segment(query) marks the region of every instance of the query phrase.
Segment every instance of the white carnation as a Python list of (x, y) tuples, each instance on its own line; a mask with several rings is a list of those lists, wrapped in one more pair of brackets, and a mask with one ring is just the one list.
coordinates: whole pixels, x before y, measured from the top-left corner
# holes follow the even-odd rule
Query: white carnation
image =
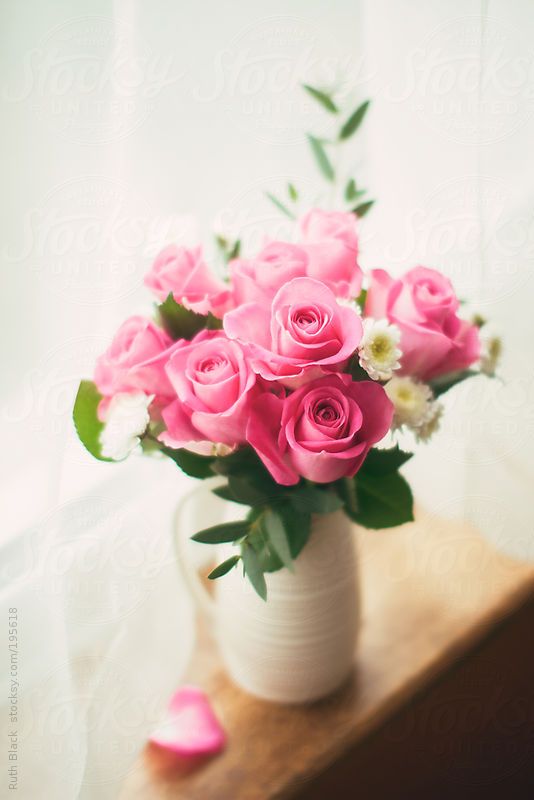
[(394, 417), (393, 421), (394, 427), (406, 426), (414, 432), (418, 440), (427, 440), (438, 427), (443, 408), (441, 404), (435, 401), (431, 388), (426, 384), (416, 381), (409, 377), (393, 377), (384, 388), (394, 407)]
[(363, 319), (364, 331), (359, 347), (359, 358), (360, 364), (373, 380), (389, 380), (392, 376), (394, 371), (400, 367), (399, 359), (402, 353), (398, 346), (400, 339), (400, 332), (397, 326), (388, 323), (386, 319), (376, 320), (372, 318)]
[(107, 409), (105, 424), (100, 436), (101, 450), (103, 457), (115, 460), (125, 459), (139, 444), (141, 435), (145, 432), (150, 419), (148, 411), (148, 407), (154, 397), (141, 393), (119, 393), (112, 398)]

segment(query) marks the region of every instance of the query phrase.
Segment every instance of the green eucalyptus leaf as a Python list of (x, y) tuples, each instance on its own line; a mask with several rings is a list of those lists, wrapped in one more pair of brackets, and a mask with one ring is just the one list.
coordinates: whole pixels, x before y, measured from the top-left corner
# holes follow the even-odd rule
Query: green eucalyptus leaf
[(362, 467), (362, 471), (366, 474), (380, 476), (397, 470), (413, 456), (413, 454), (403, 451), (397, 445), (389, 449), (382, 449), (372, 448), (369, 452)]
[(215, 544), (233, 542), (245, 536), (250, 531), (250, 522), (246, 521), (237, 521), (216, 525), (198, 532), (191, 537), (193, 541), (205, 544)]
[(263, 489), (261, 485), (261, 480), (256, 482), (254, 479), (254, 474), (247, 476), (242, 476), (230, 475), (228, 481), (230, 490), (237, 502), (251, 506), (255, 506), (263, 504), (267, 502), (272, 498), (272, 494), (268, 485)]
[(288, 536), (286, 532), (283, 518), (273, 509), (268, 509), (262, 516), (262, 526), (274, 551), (281, 561), (288, 569), (293, 570), (293, 565)]
[(257, 552), (258, 558), (263, 572), (275, 572), (283, 568), (284, 565), (277, 554), (272, 548), (268, 542), (264, 542), (262, 547)]
[(295, 187), (292, 183), (288, 183), (288, 194), (290, 198), (295, 203), (298, 199), (298, 193)]
[(303, 84), (303, 88), (316, 100), (327, 110), (332, 113), (338, 113), (339, 111), (332, 98), (325, 92), (317, 89), (307, 84)]
[(356, 487), (356, 480), (353, 478), (343, 478), (338, 481), (336, 486), (339, 496), (343, 500), (345, 513), (354, 521), (357, 521), (358, 503)]
[(267, 597), (267, 589), (264, 575), (264, 571), (257, 553), (249, 542), (246, 541), (241, 544), (241, 554), (244, 570), (257, 594), (265, 601)]
[(308, 133), (307, 137), (318, 166), (322, 174), (328, 181), (333, 182), (335, 175), (333, 167), (320, 140)]
[(347, 183), (345, 188), (344, 195), (347, 202), (350, 202), (356, 199), (358, 192), (355, 181), (352, 177)]
[(236, 502), (228, 484), (223, 485), (212, 489), (212, 493), (221, 499), (232, 502)]
[(409, 486), (405, 479), (397, 472), (393, 472), (379, 476), (359, 472), (356, 477), (357, 510), (353, 518), (361, 525), (368, 528), (379, 529), (399, 526), (407, 522), (413, 521), (413, 497)]
[(364, 196), (367, 192), (364, 190), (358, 190), (355, 183), (354, 179), (350, 179), (346, 185), (344, 194), (346, 202), (353, 202)]
[(102, 455), (101, 450), (100, 435), (104, 427), (103, 423), (99, 420), (97, 410), (102, 397), (93, 382), (85, 380), (80, 382), (73, 409), (73, 420), (79, 438), (83, 445), (96, 459), (109, 462), (114, 460)]
[(239, 448), (225, 456), (219, 456), (214, 459), (214, 471), (219, 474), (227, 476), (230, 475), (247, 475), (250, 471), (264, 467), (256, 452), (251, 448), (247, 446)]
[(320, 489), (314, 485), (303, 485), (289, 492), (288, 496), (290, 501), (297, 510), (302, 512), (323, 514), (335, 511), (342, 507), (343, 503), (337, 495), (329, 489)]
[(229, 572), (240, 560), (240, 556), (238, 554), (227, 559), (212, 570), (208, 575), (208, 579), (213, 580), (223, 576)]
[(277, 512), (282, 518), (286, 534), (289, 542), (290, 552), (293, 559), (297, 557), (308, 540), (311, 532), (311, 513), (299, 511), (290, 503), (285, 501), (277, 504), (276, 508)]
[(275, 207), (285, 215), (291, 219), (295, 221), (295, 216), (291, 210), (274, 195), (269, 192), (265, 192), (265, 196), (272, 202)]
[(339, 139), (344, 140), (353, 135), (359, 128), (367, 112), (370, 103), (369, 99), (360, 105), (351, 115), (344, 124), (341, 129), (339, 135)]
[(473, 369), (467, 369), (458, 372), (450, 373), (430, 381), (430, 385), (432, 389), (434, 396), (437, 397), (443, 394), (456, 385), (468, 378), (480, 374)]
[(263, 516), (265, 512), (265, 508), (252, 507), (247, 517), (252, 523), (258, 523), (251, 526), (251, 530), (247, 537), (247, 541), (252, 545), (258, 557), (261, 567), (264, 572), (273, 572), (282, 569), (284, 565), (273, 548), (263, 524)]
[(203, 456), (183, 448), (178, 449), (174, 449), (167, 447), (162, 447), (160, 451), (175, 462), (182, 470), (186, 474), (194, 478), (203, 479), (214, 476), (212, 466), (215, 462), (215, 458), (211, 456)]
[(241, 240), (237, 239), (228, 254), (228, 260), (232, 260), (239, 257), (241, 248)]
[(223, 500), (232, 502), (239, 503), (233, 494), (228, 484), (212, 489), (212, 493)]
[(250, 500), (254, 491), (254, 504), (268, 501), (280, 496), (286, 488), (276, 483), (254, 450), (249, 447), (243, 447), (226, 456), (216, 458), (213, 465), (214, 471), (231, 479), (240, 478), (239, 482), (234, 481), (230, 484), (233, 492), (237, 492), (239, 497), (249, 504), (245, 499), (246, 493), (250, 494)]
[(374, 204), (375, 200), (371, 200), (363, 203), (355, 207), (352, 211), (357, 217), (361, 219), (367, 214)]

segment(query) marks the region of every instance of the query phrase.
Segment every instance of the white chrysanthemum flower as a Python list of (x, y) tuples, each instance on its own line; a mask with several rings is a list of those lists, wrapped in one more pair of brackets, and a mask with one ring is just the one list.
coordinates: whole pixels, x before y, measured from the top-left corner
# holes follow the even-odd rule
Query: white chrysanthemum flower
[(361, 316), (361, 309), (356, 299), (350, 298), (336, 297), (337, 304), (341, 306), (350, 308), (355, 311)]
[(155, 395), (148, 396), (143, 393), (119, 393), (112, 398), (107, 409), (105, 425), (100, 435), (101, 450), (103, 457), (115, 460), (121, 460), (127, 457), (139, 444), (141, 435), (145, 432), (150, 419), (148, 411), (148, 407)]
[(385, 319), (376, 320), (372, 318), (363, 319), (364, 332), (359, 347), (359, 360), (362, 367), (373, 380), (389, 380), (392, 376), (394, 371), (400, 367), (399, 359), (402, 354), (398, 346), (400, 339), (400, 332), (396, 325), (391, 324)]
[(502, 350), (502, 340), (496, 336), (492, 336), (490, 337), (482, 338), (481, 343), (480, 368), (481, 372), (490, 377), (495, 376), (496, 370), (501, 358)]
[(440, 403), (435, 401), (430, 404), (430, 407), (428, 417), (421, 425), (414, 429), (415, 434), (417, 441), (427, 441), (439, 428), (443, 411), (443, 405)]
[(384, 387), (387, 394), (394, 406), (394, 416), (393, 423), (394, 427), (399, 427), (404, 425), (414, 431), (418, 440), (426, 440), (437, 429), (442, 412), (442, 405), (435, 401), (431, 388), (426, 384), (416, 381), (409, 377), (394, 377)]

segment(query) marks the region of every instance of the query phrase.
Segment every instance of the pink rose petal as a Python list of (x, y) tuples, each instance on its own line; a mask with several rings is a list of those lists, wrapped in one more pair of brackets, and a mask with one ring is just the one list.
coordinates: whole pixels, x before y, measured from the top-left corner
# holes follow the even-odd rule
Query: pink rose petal
[(149, 741), (154, 744), (182, 756), (191, 756), (217, 753), (223, 749), (226, 741), (226, 736), (212, 709), (208, 699), (203, 691), (194, 686), (183, 686), (171, 698), (168, 707), (167, 717), (151, 735)]

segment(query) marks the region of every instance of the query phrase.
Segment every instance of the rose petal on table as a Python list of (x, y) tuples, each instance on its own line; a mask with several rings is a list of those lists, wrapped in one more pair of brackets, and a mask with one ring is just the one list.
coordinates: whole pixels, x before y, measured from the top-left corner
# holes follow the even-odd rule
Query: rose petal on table
[(190, 756), (216, 753), (223, 749), (226, 739), (226, 735), (215, 715), (207, 697), (203, 691), (194, 686), (183, 686), (172, 697), (169, 703), (166, 717), (148, 739), (151, 743), (183, 756)]

